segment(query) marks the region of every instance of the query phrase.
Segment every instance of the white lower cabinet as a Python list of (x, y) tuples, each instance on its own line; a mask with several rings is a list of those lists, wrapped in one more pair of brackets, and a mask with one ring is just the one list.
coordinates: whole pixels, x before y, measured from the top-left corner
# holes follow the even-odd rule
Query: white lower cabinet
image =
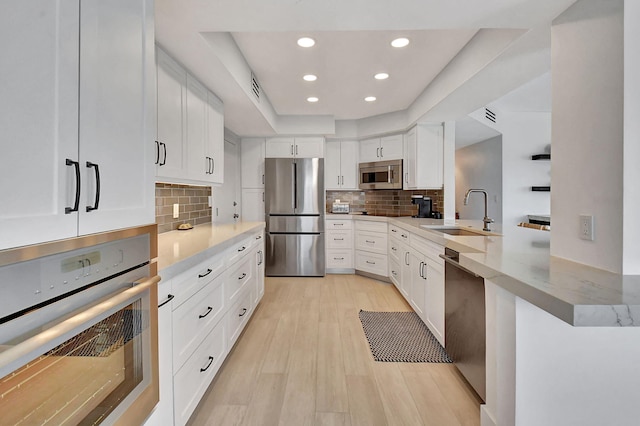
[(180, 370), (174, 375), (174, 397), (175, 425), (184, 425), (194, 411), (225, 358), (227, 352), (224, 322), (220, 322), (215, 327), (204, 339)]
[(387, 223), (370, 221), (355, 220), (355, 269), (361, 271), (377, 275), (384, 277), (388, 277), (388, 246)]
[(354, 267), (354, 254), (353, 221), (349, 218), (343, 218), (327, 217), (325, 221), (325, 227), (326, 267), (327, 273), (353, 273)]
[(441, 344), (444, 345), (444, 261), (438, 256), (444, 253), (443, 247), (420, 236), (394, 225), (389, 225), (389, 272), (391, 280)]
[(159, 288), (159, 305), (168, 300), (167, 304), (159, 307), (160, 402), (144, 426), (167, 425), (184, 425), (188, 421), (264, 294), (264, 233), (260, 231), (243, 239), (220, 253), (161, 284)]

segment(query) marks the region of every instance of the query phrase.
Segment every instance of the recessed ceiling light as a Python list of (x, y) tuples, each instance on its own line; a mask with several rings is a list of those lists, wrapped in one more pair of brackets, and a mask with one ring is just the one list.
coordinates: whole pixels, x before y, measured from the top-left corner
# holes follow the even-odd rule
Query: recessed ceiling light
[(391, 44), (393, 47), (397, 47), (398, 48), (407, 46), (409, 43), (410, 42), (409, 39), (402, 37), (403, 38), (398, 38), (392, 41)]
[(309, 37), (303, 37), (299, 39), (298, 38), (297, 44), (302, 47), (311, 47), (315, 45), (315, 40)]
[(304, 75), (303, 78), (304, 80), (310, 82), (315, 81), (317, 80), (317, 76), (312, 74), (306, 74), (308, 75)]
[(376, 100), (376, 97), (374, 96), (369, 96), (364, 98), (364, 100), (367, 102), (372, 102)]
[(307, 100), (308, 102), (313, 103), (317, 102), (320, 100), (316, 97), (308, 97)]
[(374, 78), (378, 80), (383, 80), (388, 78), (390, 74), (382, 72), (380, 73), (375, 74)]

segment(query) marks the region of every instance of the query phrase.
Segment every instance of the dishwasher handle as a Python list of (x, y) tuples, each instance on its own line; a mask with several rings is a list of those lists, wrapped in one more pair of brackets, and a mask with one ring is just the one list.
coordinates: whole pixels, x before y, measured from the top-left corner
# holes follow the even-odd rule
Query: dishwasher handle
[(439, 257), (443, 259), (446, 263), (448, 263), (453, 266), (460, 269), (465, 272), (474, 276), (475, 277), (480, 277), (479, 275), (475, 273), (464, 267), (451, 256), (440, 254)]

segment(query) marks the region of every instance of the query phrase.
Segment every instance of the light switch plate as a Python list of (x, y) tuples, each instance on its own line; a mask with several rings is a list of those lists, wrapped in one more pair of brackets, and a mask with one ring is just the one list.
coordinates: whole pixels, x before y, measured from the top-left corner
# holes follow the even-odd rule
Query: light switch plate
[(173, 204), (173, 218), (179, 218), (179, 205), (180, 204), (177, 203)]

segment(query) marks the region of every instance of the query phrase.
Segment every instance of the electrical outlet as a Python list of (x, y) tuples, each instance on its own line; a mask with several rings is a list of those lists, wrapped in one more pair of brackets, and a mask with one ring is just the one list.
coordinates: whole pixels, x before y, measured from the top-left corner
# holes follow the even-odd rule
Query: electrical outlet
[(592, 215), (580, 215), (580, 238), (585, 240), (594, 241), (594, 219)]
[(179, 205), (180, 204), (177, 203), (173, 204), (173, 218), (179, 218)]

